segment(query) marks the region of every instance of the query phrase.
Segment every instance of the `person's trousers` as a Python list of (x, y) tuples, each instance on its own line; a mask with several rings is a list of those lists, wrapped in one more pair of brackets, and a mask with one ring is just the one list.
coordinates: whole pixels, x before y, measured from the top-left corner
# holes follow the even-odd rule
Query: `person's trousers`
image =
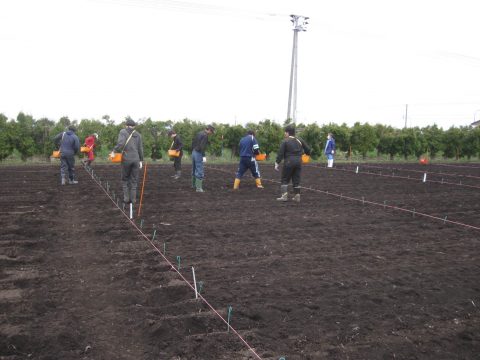
[(300, 192), (301, 168), (301, 157), (289, 157), (284, 160), (284, 165), (282, 169), (281, 182), (282, 185), (288, 185), (290, 181), (292, 181), (294, 193), (299, 194)]
[(193, 150), (192, 155), (192, 176), (200, 180), (203, 180), (204, 176), (203, 159), (203, 155), (199, 152), (195, 150)]
[(136, 194), (139, 175), (140, 170), (139, 167), (139, 161), (125, 161), (121, 163), (122, 173), (122, 184), (124, 199), (124, 203), (130, 203), (130, 202), (135, 204), (136, 200)]
[(175, 157), (174, 160), (174, 165), (173, 163), (175, 171), (181, 171), (181, 162), (182, 156), (178, 156), (180, 157)]
[(240, 161), (236, 176), (237, 179), (241, 179), (244, 174), (247, 170), (250, 170), (254, 178), (260, 178), (260, 173), (257, 162), (254, 158), (250, 157), (246, 157), (242, 156), (240, 159)]
[(68, 179), (72, 181), (75, 180), (75, 156), (73, 155), (63, 155), (62, 153), (60, 160), (60, 170), (61, 178), (66, 178), (68, 175)]

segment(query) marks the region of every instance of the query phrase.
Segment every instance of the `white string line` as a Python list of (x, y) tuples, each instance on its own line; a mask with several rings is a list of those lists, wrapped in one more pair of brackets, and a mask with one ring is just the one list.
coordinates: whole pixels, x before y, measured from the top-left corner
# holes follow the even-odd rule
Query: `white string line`
[[(93, 175), (89, 173), (92, 179), (103, 191), (107, 196), (121, 212), (122, 214), (130, 223), (141, 235), (161, 256), (167, 263), (181, 278), (193, 291), (195, 288), (180, 272), (168, 259), (146, 234), (138, 227), (132, 219), (130, 219), (128, 214), (123, 211), (101, 184), (97, 181)], [(197, 294), (200, 298), (232, 331), (248, 348), (256, 357), (257, 359), (262, 360), (262, 359), (240, 334), (239, 334), (237, 330), (232, 327), (227, 320), (225, 320), (219, 312), (200, 294)], [(89, 172), (84, 168), (87, 173)]]
[[(459, 222), (449, 220), (445, 217), (446, 218), (441, 218), (436, 216), (407, 209), (395, 206), (379, 203), (372, 201), (357, 198), (341, 194), (334, 193), (327, 191), (316, 189), (309, 187), (300, 186), (301, 189), (303, 189), (321, 193), (328, 195), (334, 196), (338, 198), (343, 199), (359, 202), (362, 202), (362, 204), (366, 204), (378, 206), (385, 208), (388, 208), (409, 213), (420, 216), (423, 216), (432, 219), (441, 221), (445, 223), (462, 226), (471, 229), (480, 230), (480, 227)], [(263, 181), (267, 181), (275, 183), (281, 184), (281, 182), (277, 180), (269, 179), (262, 178)], [(227, 173), (227, 171), (213, 167), (209, 167), (209, 168)]]

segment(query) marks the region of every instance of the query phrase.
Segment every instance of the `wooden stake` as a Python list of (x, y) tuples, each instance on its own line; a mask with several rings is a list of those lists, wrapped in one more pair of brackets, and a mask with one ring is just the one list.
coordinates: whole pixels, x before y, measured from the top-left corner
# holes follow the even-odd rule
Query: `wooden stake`
[(144, 190), (145, 183), (147, 170), (147, 164), (145, 161), (144, 167), (144, 171), (142, 185), (140, 200), (137, 216), (138, 217), (140, 217), (142, 206)]

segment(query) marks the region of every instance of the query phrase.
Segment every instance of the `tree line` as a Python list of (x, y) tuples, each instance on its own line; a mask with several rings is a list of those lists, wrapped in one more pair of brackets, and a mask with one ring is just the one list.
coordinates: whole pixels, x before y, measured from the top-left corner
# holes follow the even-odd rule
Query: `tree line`
[[(357, 154), (365, 158), (373, 152), (378, 156), (386, 155), (393, 159), (396, 155), (406, 159), (427, 156), (432, 159), (439, 157), (450, 159), (472, 158), (480, 155), (480, 129), (467, 126), (457, 127), (453, 126), (445, 130), (434, 125), (421, 128), (415, 127), (398, 129), (390, 126), (363, 124), (357, 122), (352, 126), (332, 124), (320, 126), (316, 124), (296, 124), (297, 135), (303, 138), (312, 148), (312, 158), (317, 159), (322, 157), (327, 135), (331, 131), (336, 141), (337, 153), (347, 158)], [(70, 120), (67, 116), (55, 121), (46, 118), (36, 119), (21, 112), (15, 119), (9, 119), (0, 112), (0, 162), (17, 151), (23, 161), (34, 156), (41, 156), (48, 160), (55, 147), (52, 139), (70, 125), (76, 126), (81, 143), (89, 134), (99, 133), (97, 153), (105, 155), (113, 149), (123, 123), (118, 124), (107, 115), (99, 119)], [(258, 123), (249, 123), (245, 125), (213, 124), (217, 131), (210, 139), (208, 151), (212, 156), (222, 156), (225, 149), (229, 149), (232, 156), (238, 155), (238, 142), (249, 129), (254, 130), (262, 152), (268, 154), (276, 152), (283, 137), (283, 129), (290, 121), (280, 124), (267, 119)], [(143, 135), (145, 155), (155, 160), (164, 157), (171, 144), (171, 139), (166, 135), (169, 130), (174, 129), (182, 138), (186, 152), (191, 152), (191, 142), (196, 133), (205, 128), (206, 124), (188, 119), (176, 122), (170, 121), (153, 121), (149, 118), (137, 121), (137, 130)]]

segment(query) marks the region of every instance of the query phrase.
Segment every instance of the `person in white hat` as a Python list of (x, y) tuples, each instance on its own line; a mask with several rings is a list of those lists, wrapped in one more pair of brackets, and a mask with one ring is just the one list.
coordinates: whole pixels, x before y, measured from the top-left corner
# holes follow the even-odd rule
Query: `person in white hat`
[(84, 146), (89, 148), (91, 150), (87, 153), (86, 154), (87, 158), (83, 160), (82, 161), (85, 166), (90, 167), (95, 158), (94, 153), (94, 149), (96, 145), (95, 142), (98, 138), (98, 134), (97, 133), (93, 133), (93, 134), (86, 137), (84, 142)]
[(329, 168), (333, 168), (334, 156), (336, 149), (335, 139), (333, 137), (332, 133), (328, 133), (327, 137), (327, 141), (325, 147), (324, 152), (327, 158), (327, 167)]

